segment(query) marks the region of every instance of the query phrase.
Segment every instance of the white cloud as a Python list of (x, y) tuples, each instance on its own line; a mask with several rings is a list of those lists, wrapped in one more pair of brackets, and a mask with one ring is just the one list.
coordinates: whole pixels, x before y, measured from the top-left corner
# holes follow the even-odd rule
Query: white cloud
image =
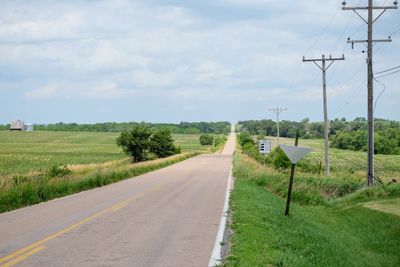
[(199, 82), (200, 82), (219, 79), (223, 78), (227, 78), (233, 74), (233, 71), (231, 70), (227, 67), (222, 64), (219, 63), (211, 60), (207, 60), (207, 61), (201, 63), (198, 67), (197, 72), (198, 72), (197, 76), (195, 80)]
[(28, 91), (25, 92), (25, 97), (31, 99), (45, 99), (53, 97), (61, 88), (59, 84), (50, 84), (43, 87)]
[[(293, 1), (251, 0), (225, 0), (192, 2), (188, 1), (79, 1), (10, 1), (4, 0), (0, 9), (0, 73), (1, 81), (0, 88), (19, 88), (26, 99), (70, 99), (134, 101), (141, 95), (153, 100), (168, 101), (173, 106), (176, 102), (194, 112), (199, 112), (199, 100), (203, 106), (212, 102), (217, 113), (225, 107), (216, 103), (230, 101), (232, 105), (253, 107), (253, 102), (263, 106), (290, 103), (301, 106), (303, 102), (316, 104), (300, 110), (307, 113), (315, 107), (319, 112), (322, 95), (320, 70), (313, 65), (300, 62), (303, 57), (319, 57), (322, 53), (340, 56), (345, 48), (346, 61), (334, 64), (328, 73), (329, 102), (334, 107), (352, 96), (354, 87), (365, 80), (365, 54), (361, 53), (362, 47), (357, 47), (353, 50), (344, 42), (348, 35), (356, 31), (355, 38), (365, 34), (364, 29), (356, 32), (361, 23), (355, 15), (341, 11), (339, 1), (326, 0), (322, 6), (319, 0), (304, 1), (295, 5)], [(399, 60), (399, 42), (385, 45), (376, 55), (375, 68), (381, 70), (394, 66)], [(399, 79), (386, 79), (388, 88), (399, 88)], [(394, 102), (399, 103), (396, 97), (386, 97), (386, 92), (381, 99), (382, 103)], [(388, 28), (377, 28), (377, 33), (391, 33), (393, 27), (387, 22)], [(384, 18), (396, 22), (397, 17), (391, 18), (387, 13)], [(7, 97), (2, 97), (1, 104), (7, 103)], [(364, 108), (357, 104), (354, 109)]]
[(25, 98), (33, 100), (60, 99), (69, 99), (73, 98), (90, 99), (94, 100), (98, 99), (103, 100), (117, 99), (129, 97), (132, 97), (138, 94), (138, 91), (134, 90), (124, 89), (119, 88), (116, 83), (107, 81), (102, 81), (104, 82), (99, 82), (83, 84), (51, 84), (35, 89), (25, 92)]

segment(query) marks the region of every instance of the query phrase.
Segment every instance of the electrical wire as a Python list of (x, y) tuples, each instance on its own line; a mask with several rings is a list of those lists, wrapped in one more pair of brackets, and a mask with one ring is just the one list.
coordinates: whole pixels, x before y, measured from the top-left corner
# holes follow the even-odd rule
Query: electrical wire
[(397, 70), (397, 71), (383, 75), (378, 76), (375, 78), (381, 78), (395, 74), (400, 72), (400, 70)]
[(382, 94), (385, 92), (386, 88), (386, 86), (381, 82), (374, 77), (372, 78), (378, 83), (383, 86), (383, 89), (378, 96), (375, 101), (373, 111), (374, 109), (374, 114), (375, 112), (377, 103)]
[(340, 105), (335, 108), (331, 113), (332, 114), (335, 116), (336, 116), (348, 105), (357, 97), (364, 91), (362, 89), (366, 82), (364, 79), (356, 88), (355, 93), (346, 98), (346, 100)]
[[(330, 26), (333, 22), (338, 14), (340, 10), (341, 9), (337, 9), (337, 10), (334, 14), (329, 21), (330, 22), (326, 25), (318, 36), (318, 37), (314, 43), (305, 51), (308, 51), (304, 54), (308, 54), (312, 49), (313, 51), (315, 47), (319, 42), (321, 38), (329, 28)], [(299, 62), (294, 75), (293, 75), (291, 81), (290, 79), (289, 86), (287, 87), (291, 88), (298, 77), (303, 65), (304, 65), (303, 62)], [(315, 80), (320, 76), (318, 76), (316, 75), (314, 79)]]
[(400, 64), (399, 66), (394, 67), (386, 70), (374, 73), (375, 74), (379, 74), (394, 70), (400, 68)]

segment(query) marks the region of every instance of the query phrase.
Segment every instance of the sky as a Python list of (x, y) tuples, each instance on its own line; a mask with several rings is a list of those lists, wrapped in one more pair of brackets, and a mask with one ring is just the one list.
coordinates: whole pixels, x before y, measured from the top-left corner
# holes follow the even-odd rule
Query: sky
[[(25, 0), (1, 0), (0, 11), (0, 124), (19, 119), (32, 123), (76, 122), (80, 123), (136, 121), (163, 122), (198, 121), (235, 121), (253, 119), (275, 119), (275, 114), (267, 109), (280, 106), (289, 109), (280, 115), (283, 120), (299, 120), (307, 117), (312, 121), (323, 121), (322, 88), (322, 73), (313, 63), (302, 63), (302, 58), (319, 58), (323, 54), (338, 57), (345, 55), (346, 61), (336, 61), (327, 72), (329, 119), (367, 117), (367, 76), (365, 47), (361, 44), (355, 45), (353, 50), (346, 42), (347, 38), (366, 39), (367, 25), (351, 11), (341, 11), (341, 0), (308, 0), (304, 1), (282, 0), (149, 0), (139, 1), (117, 0), (104, 1), (84, 0)], [(374, 25), (374, 38), (381, 39), (391, 36), (393, 43), (377, 43), (374, 47), (374, 71), (378, 72), (400, 65), (400, 10), (389, 10)], [(375, 82), (375, 95), (382, 93), (376, 105), (375, 117), (400, 120), (400, 73), (377, 79), (384, 85)], [(347, 6), (367, 5), (367, 0), (348, 0)], [(376, 0), (376, 4), (392, 5), (392, 1)]]

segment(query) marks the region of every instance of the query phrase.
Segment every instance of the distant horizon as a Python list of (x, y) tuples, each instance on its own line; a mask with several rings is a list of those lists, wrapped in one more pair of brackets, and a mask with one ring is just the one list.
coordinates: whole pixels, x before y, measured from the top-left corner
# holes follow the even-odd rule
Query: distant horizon
[[(35, 125), (43, 125), (56, 124), (60, 123), (67, 124), (77, 123), (78, 125), (87, 124), (91, 125), (95, 124), (110, 123), (140, 123), (163, 124), (178, 124), (186, 122), (189, 123), (196, 123), (205, 122), (209, 123), (216, 122), (227, 122), (236, 124), (241, 121), (252, 121), (269, 120), (276, 121), (276, 118), (261, 118), (257, 119), (246, 119), (238, 120), (234, 122), (227, 120), (209, 120), (187, 121), (177, 121), (173, 122), (169, 121), (162, 122), (158, 121), (108, 121), (86, 122), (80, 122), (72, 121), (68, 122), (64, 121), (52, 122), (42, 122), (38, 123), (24, 120), (22, 119), (18, 119), (21, 121)], [(308, 118), (304, 118), (299, 120), (293, 120), (282, 118), (281, 117), (280, 121), (288, 121), (299, 122)], [(377, 118), (376, 116), (375, 120), (399, 121), (400, 120), (383, 118)], [(309, 120), (310, 123), (323, 123), (323, 120)], [(346, 118), (345, 117), (346, 121), (353, 121), (357, 118), (361, 118), (366, 119), (366, 117), (355, 117), (351, 119)], [(11, 121), (4, 123), (0, 123), (0, 125), (7, 125), (11, 123)], [(329, 121), (332, 121), (337, 119), (340, 120), (344, 118), (334, 118)], [(17, 120), (13, 120), (13, 121), (17, 121)]]

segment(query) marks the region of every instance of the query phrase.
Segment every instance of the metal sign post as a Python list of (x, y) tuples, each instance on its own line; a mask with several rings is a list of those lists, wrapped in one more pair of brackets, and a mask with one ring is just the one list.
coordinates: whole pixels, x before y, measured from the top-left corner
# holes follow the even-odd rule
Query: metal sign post
[(286, 204), (285, 215), (286, 217), (289, 213), (290, 204), (291, 198), (292, 188), (294, 176), (295, 171), (296, 163), (303, 158), (309, 153), (311, 152), (311, 149), (302, 147), (298, 147), (298, 141), (299, 135), (297, 132), (296, 137), (295, 146), (280, 145), (280, 147), (284, 152), (292, 163), (291, 172), (288, 188), (287, 202)]

